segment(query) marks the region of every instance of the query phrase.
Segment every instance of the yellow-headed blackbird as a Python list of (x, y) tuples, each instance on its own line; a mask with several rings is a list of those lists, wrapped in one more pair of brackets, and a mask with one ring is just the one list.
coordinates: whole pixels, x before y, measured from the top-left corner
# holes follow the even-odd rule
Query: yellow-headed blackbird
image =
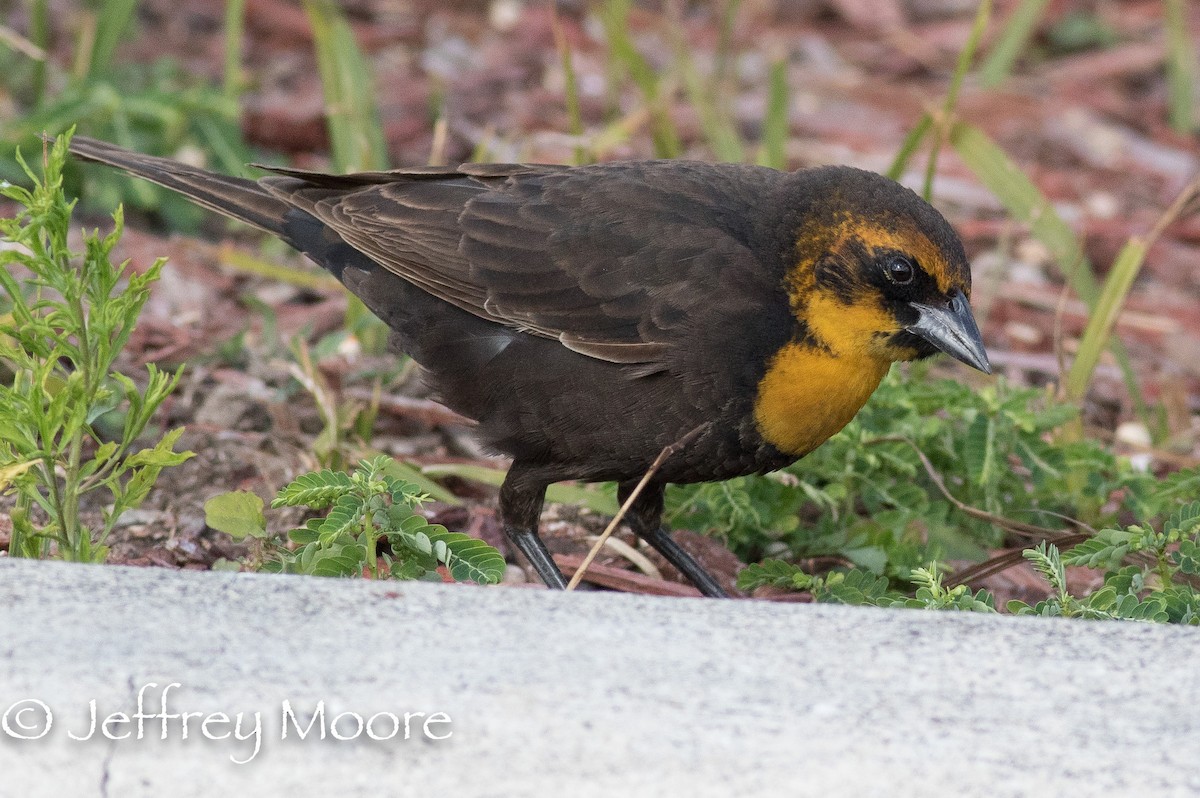
[(971, 276), (961, 241), (943, 217), (911, 191), (877, 174), (846, 167), (821, 167), (789, 173), (754, 166), (677, 161), (624, 162), (580, 167), (483, 164), (339, 175), (280, 169), (256, 182), (217, 174), (80, 137), (71, 144), (76, 155), (118, 167), (183, 194), (202, 206), (275, 234), (335, 275), (394, 331), (394, 343), (419, 363), (442, 403), (477, 422), (481, 441), (514, 461), (499, 495), (505, 531), (549, 586), (564, 587), (564, 580), (537, 532), (546, 487), (559, 480), (616, 481), (624, 500), (662, 450), (700, 426), (700, 432), (662, 464), (630, 510), (630, 525), (707, 595), (725, 595), (719, 585), (660, 527), (664, 484), (710, 481), (777, 469), (802, 457), (842, 428), (866, 402), (893, 361), (920, 359), (940, 350), (984, 372), (991, 370), (968, 300)]

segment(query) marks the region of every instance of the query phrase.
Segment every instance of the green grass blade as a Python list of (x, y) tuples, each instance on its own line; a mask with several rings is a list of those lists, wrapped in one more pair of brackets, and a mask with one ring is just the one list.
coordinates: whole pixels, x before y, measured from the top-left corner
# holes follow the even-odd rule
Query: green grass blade
[(931, 199), (938, 157), (947, 133), (945, 126), (953, 119), (961, 86), (966, 74), (970, 69), (976, 51), (987, 25), (991, 12), (992, 0), (984, 0), (979, 5), (968, 39), (956, 62), (956, 66), (942, 107), (941, 122), (937, 126), (937, 134), (933, 140), (928, 160), (922, 194), (927, 202)]
[(931, 114), (925, 113), (905, 138), (892, 164), (885, 175), (893, 180), (898, 180), (902, 176), (914, 154), (932, 127), (933, 121)]
[(386, 148), (378, 110), (374, 98), (373, 78), (366, 60), (342, 11), (331, 0), (305, 0), (304, 7), (313, 27), (315, 47), (324, 95), (335, 168), (342, 171), (383, 170), (387, 166)]
[(581, 165), (588, 162), (587, 153), (582, 143), (584, 131), (578, 88), (578, 79), (574, 68), (571, 47), (564, 34), (555, 7), (551, 5), (551, 20), (553, 36), (563, 70), (565, 86), (565, 100), (570, 132), (577, 140), (574, 150), (574, 165)]
[(1094, 306), (1098, 292), (1097, 282), (1077, 236), (1058, 214), (1051, 203), (996, 143), (981, 130), (965, 122), (957, 122), (950, 129), (949, 142), (968, 167), (999, 200), (1008, 212), (1017, 220), (1030, 226), (1034, 235), (1048, 248), (1054, 261), (1062, 271), (1063, 277), (1077, 294), (1090, 306)]
[(688, 101), (700, 117), (700, 128), (706, 142), (718, 161), (741, 163), (745, 161), (745, 145), (728, 107), (728, 85), (725, 80), (724, 65), (730, 43), (726, 37), (732, 35), (733, 15), (737, 13), (736, 2), (726, 4), (720, 35), (713, 62), (713, 71), (703, 75), (691, 55), (691, 44), (685, 34), (686, 27), (680, 14), (682, 7), (675, 3), (668, 8), (666, 33), (674, 58), (674, 70), (682, 78)]
[(107, 72), (111, 65), (117, 46), (131, 23), (136, 6), (136, 0), (106, 0), (97, 9), (97, 23), (88, 71), (89, 76)]
[(1183, 0), (1165, 0), (1168, 43), (1167, 77), (1169, 92), (1169, 110), (1171, 127), (1181, 134), (1190, 134), (1197, 128), (1194, 105), (1194, 87), (1197, 76), (1195, 44), (1188, 35), (1187, 24), (1187, 11)]
[(605, 30), (611, 57), (624, 73), (630, 77), (641, 92), (650, 115), (656, 156), (662, 158), (676, 158), (682, 151), (682, 145), (674, 125), (660, 99), (659, 85), (660, 79), (651, 66), (636, 48), (630, 34), (629, 25), (630, 0), (606, 0), (600, 15)]
[(220, 166), (222, 171), (231, 174), (243, 174), (247, 173), (244, 145), (239, 136), (239, 128), (219, 123), (212, 115), (196, 115), (193, 122), (193, 129), (208, 151), (212, 152), (215, 160)]
[(242, 47), (245, 19), (245, 0), (226, 0), (225, 15), (223, 91), (226, 97), (234, 101), (239, 97), (244, 83), (242, 67)]
[(290, 267), (275, 264), (229, 246), (220, 246), (219, 251), (219, 265), (241, 274), (251, 275), (313, 291), (337, 291), (341, 286), (334, 277), (323, 271), (303, 271)]
[(780, 56), (773, 61), (770, 69), (767, 107), (763, 125), (763, 139), (758, 158), (758, 164), (782, 170), (787, 168), (786, 145), (790, 130), (789, 97), (787, 78), (787, 59)]
[(29, 33), (30, 41), (41, 50), (41, 57), (35, 60), (32, 77), (33, 91), (36, 107), (44, 105), (47, 99), (47, 60), (49, 56), (50, 39), (51, 35), (48, 6), (48, 0), (33, 0), (30, 9)]
[(1079, 349), (1068, 373), (1065, 383), (1066, 398), (1070, 401), (1078, 401), (1083, 398), (1101, 354), (1109, 342), (1119, 314), (1134, 280), (1143, 264), (1147, 249), (1146, 243), (1137, 238), (1132, 238), (1123, 247), (1104, 283), (1079, 345)]
[(1123, 247), (1106, 279), (1081, 340), (1077, 354), (1066, 381), (1066, 392), (1069, 399), (1078, 401), (1083, 398), (1101, 353), (1108, 343), (1131, 286), (1144, 262), (1147, 252), (1168, 225), (1176, 219), (1200, 191), (1200, 177), (1197, 177), (1184, 189), (1160, 218), (1153, 229), (1145, 238), (1133, 236)]
[(725, 0), (721, 4), (718, 38), (714, 62), (714, 79), (717, 83), (722, 85), (729, 76), (733, 50), (734, 32), (737, 17), (741, 4), (741, 0)]
[(729, 117), (720, 106), (720, 99), (714, 94), (719, 91), (717, 83), (701, 75), (689, 53), (686, 44), (681, 44), (676, 51), (677, 69), (683, 78), (689, 101), (699, 114), (701, 126), (706, 141), (719, 161), (728, 162), (742, 162), (746, 157), (741, 137)]
[[(313, 27), (315, 47), (325, 100), (327, 120), (335, 169), (345, 172), (387, 169), (388, 159), (381, 121), (375, 100), (374, 81), (367, 62), (344, 14), (331, 0), (304, 0), (304, 7)], [(373, 331), (359, 337), (365, 349), (370, 352), (383, 351), (385, 338), (381, 324)], [(369, 313), (358, 298), (350, 298), (346, 317), (346, 326), (353, 327), (357, 319)]]
[(999, 39), (980, 68), (980, 76), (983, 87), (993, 87), (1004, 81), (1009, 75), (1016, 60), (1025, 49), (1038, 21), (1044, 13), (1050, 0), (1022, 0), (1009, 18)]

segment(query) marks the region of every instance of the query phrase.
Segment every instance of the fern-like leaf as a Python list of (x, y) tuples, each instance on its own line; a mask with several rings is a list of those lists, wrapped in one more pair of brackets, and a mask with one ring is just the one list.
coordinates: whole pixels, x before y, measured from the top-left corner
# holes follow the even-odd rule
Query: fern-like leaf
[(1194, 538), (1200, 530), (1200, 500), (1181, 507), (1171, 514), (1163, 529), (1165, 535), (1176, 535), (1181, 538)]
[(462, 533), (451, 532), (438, 525), (433, 525), (425, 532), (433, 543), (438, 560), (442, 562), (449, 568), (452, 575), (457, 581), (470, 581), (480, 584), (496, 584), (503, 578), (506, 566), (503, 556), (496, 549), (485, 542)]
[(319, 509), (329, 506), (352, 489), (353, 483), (349, 474), (326, 470), (300, 475), (292, 482), (279, 491), (272, 503), (272, 508), (303, 505), (315, 509)]
[(320, 524), (317, 531), (323, 544), (327, 545), (333, 542), (339, 535), (350, 533), (361, 523), (364, 503), (360, 497), (352, 494), (343, 494), (337, 498), (336, 502), (325, 519)]
[[(854, 569), (843, 573), (831, 574), (823, 587), (814, 586), (814, 596), (820, 601), (860, 606), (864, 605), (879, 606), (888, 590), (889, 583), (886, 577), (877, 576), (867, 571)], [(889, 598), (885, 603), (890, 604), (893, 600)]]
[(1182, 573), (1190, 575), (1200, 575), (1200, 544), (1193, 540), (1187, 539), (1181, 541), (1177, 550), (1171, 554), (1171, 559), (1177, 566)]
[(1138, 533), (1129, 530), (1103, 529), (1093, 537), (1073, 547), (1062, 555), (1062, 562), (1067, 565), (1080, 566), (1110, 570), (1118, 568), (1123, 558), (1130, 553), (1140, 536)]
[(737, 588), (744, 592), (749, 592), (763, 586), (797, 589), (796, 580), (797, 574), (807, 576), (798, 566), (778, 559), (765, 559), (761, 563), (749, 565), (737, 575)]

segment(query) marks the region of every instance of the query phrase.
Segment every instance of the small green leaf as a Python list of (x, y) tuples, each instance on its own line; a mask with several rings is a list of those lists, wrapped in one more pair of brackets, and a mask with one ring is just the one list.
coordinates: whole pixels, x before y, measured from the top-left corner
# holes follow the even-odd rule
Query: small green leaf
[(471, 581), (481, 584), (497, 584), (503, 578), (506, 566), (503, 556), (493, 547), (483, 541), (461, 533), (447, 531), (444, 527), (433, 525), (425, 532), (434, 544), (439, 560), (448, 566), (453, 577), (459, 581)]
[(1184, 540), (1179, 543), (1178, 549), (1171, 556), (1172, 561), (1182, 573), (1195, 576), (1200, 574), (1200, 546), (1195, 540)]
[(364, 502), (360, 497), (352, 494), (344, 494), (339, 496), (333, 507), (318, 529), (323, 544), (327, 544), (340, 535), (349, 533), (362, 523), (362, 517)]
[(124, 468), (131, 468), (149, 466), (160, 468), (178, 465), (195, 456), (195, 453), (190, 451), (178, 452), (173, 451), (174, 445), (185, 429), (181, 427), (168, 432), (158, 444), (152, 448), (143, 449), (133, 454), (124, 461)]
[(0, 490), (4, 489), (11, 483), (31, 468), (37, 465), (41, 461), (33, 460), (29, 460), (21, 462), (11, 463), (0, 468)]
[(1171, 514), (1163, 528), (1164, 534), (1176, 537), (1188, 537), (1195, 536), (1200, 530), (1200, 500), (1180, 508)]
[(264, 501), (256, 494), (246, 491), (232, 491), (214, 496), (205, 503), (205, 521), (210, 528), (227, 533), (236, 540), (241, 540), (247, 537), (264, 538), (266, 534), (263, 512)]
[(295, 529), (289, 532), (288, 537), (293, 542), (304, 545), (317, 542), (320, 538), (319, 527), (324, 519), (314, 518), (307, 521), (305, 527)]

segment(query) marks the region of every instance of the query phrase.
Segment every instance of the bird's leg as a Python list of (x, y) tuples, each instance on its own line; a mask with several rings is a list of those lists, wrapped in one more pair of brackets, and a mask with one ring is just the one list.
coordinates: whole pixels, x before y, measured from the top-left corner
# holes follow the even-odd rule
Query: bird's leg
[[(716, 598), (728, 598), (728, 594), (702, 566), (672, 538), (661, 522), (664, 486), (651, 482), (645, 486), (626, 514), (626, 518), (635, 534), (659, 552), (667, 561), (684, 575), (703, 595)], [(618, 485), (618, 500), (622, 506), (638, 482), (632, 481)]]
[(538, 528), (547, 482), (531, 470), (514, 463), (501, 486), (500, 495), (500, 509), (504, 532), (509, 539), (528, 560), (542, 581), (551, 589), (565, 589), (567, 585), (565, 578), (553, 560), (552, 554), (538, 535)]

